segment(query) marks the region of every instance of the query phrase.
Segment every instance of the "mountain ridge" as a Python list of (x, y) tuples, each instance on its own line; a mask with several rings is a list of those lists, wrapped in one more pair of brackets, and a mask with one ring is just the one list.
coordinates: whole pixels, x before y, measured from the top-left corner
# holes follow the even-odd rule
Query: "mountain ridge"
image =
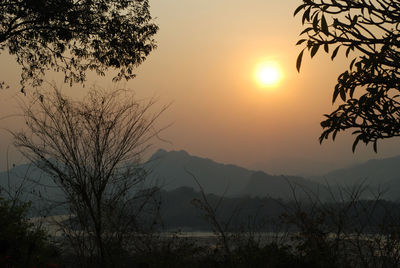
[[(349, 167), (335, 170), (324, 175), (309, 177), (281, 175), (272, 175), (266, 172), (249, 169), (232, 164), (219, 163), (209, 158), (205, 158), (192, 155), (185, 150), (169, 151), (159, 149), (151, 155), (143, 167), (149, 171), (148, 186), (156, 186), (164, 190), (169, 191), (182, 187), (189, 187), (199, 191), (199, 183), (206, 193), (230, 196), (252, 196), (282, 198), (286, 199), (293, 194), (293, 186), (299, 190), (303, 189), (324, 194), (325, 190), (320, 191), (327, 186), (332, 187), (336, 191), (337, 186), (352, 186), (361, 182), (371, 186), (373, 190), (389, 188), (389, 199), (397, 199), (400, 195), (400, 156), (382, 159), (375, 159)], [(14, 189), (23, 181), (23, 177), (27, 174), (45, 184), (52, 184), (52, 180), (32, 165), (26, 164), (13, 167), (7, 172), (0, 172), (0, 186), (8, 188), (8, 176), (11, 176), (11, 183)], [(28, 182), (24, 188), (34, 188), (34, 182)], [(364, 181), (365, 175), (369, 175), (369, 179)]]

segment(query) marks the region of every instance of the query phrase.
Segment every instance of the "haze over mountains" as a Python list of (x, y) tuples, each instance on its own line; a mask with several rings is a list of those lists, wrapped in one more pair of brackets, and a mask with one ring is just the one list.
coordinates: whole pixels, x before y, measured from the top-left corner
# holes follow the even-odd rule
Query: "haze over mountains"
[(346, 168), (336, 170), (328, 173), (322, 176), (318, 176), (310, 177), (311, 180), (322, 184), (339, 185), (349, 187), (362, 183), (364, 185), (370, 187), (374, 194), (381, 191), (387, 199), (396, 200), (396, 201), (400, 200), (400, 156), (396, 156), (390, 158), (369, 160), (369, 161)]
[(257, 196), (262, 197), (266, 196), (276, 198), (281, 198), (288, 199), (292, 194), (292, 189), (290, 185), (294, 185), (305, 188), (315, 190), (319, 188), (319, 184), (315, 182), (299, 177), (291, 176), (273, 176), (261, 171), (255, 171), (247, 169), (234, 165), (218, 163), (209, 159), (192, 156), (185, 151), (167, 151), (160, 149), (151, 157), (149, 164), (152, 168), (152, 173), (150, 177), (155, 181), (161, 183), (162, 189), (169, 190), (184, 186), (199, 190), (199, 183), (206, 193), (212, 193), (217, 195), (236, 196)]
[[(289, 175), (307, 177), (314, 176), (318, 176), (335, 170), (343, 167), (348, 163), (345, 163), (338, 161), (333, 162), (329, 161), (321, 161), (303, 156), (305, 157), (284, 156), (286, 157), (272, 157), (266, 160), (260, 160), (254, 163), (250, 163), (248, 167), (254, 170), (261, 170), (269, 174), (282, 175), (280, 174)], [(351, 164), (355, 164), (355, 162)]]
[(277, 198), (289, 198), (293, 194), (290, 185), (300, 188), (303, 187), (314, 192), (323, 195), (331, 195), (325, 190), (328, 185), (334, 192), (339, 187), (349, 188), (362, 182), (371, 188), (362, 196), (365, 198), (373, 198), (378, 191), (388, 189), (385, 194), (386, 198), (396, 200), (400, 197), (400, 156), (378, 160), (372, 160), (343, 169), (339, 169), (320, 176), (301, 177), (299, 176), (289, 176), (283, 175), (279, 176), (271, 175), (265, 172), (246, 169), (238, 166), (233, 165), (221, 164), (209, 159), (193, 156), (184, 151), (167, 151), (160, 149), (151, 157), (150, 165), (153, 166), (152, 178), (164, 183), (162, 184), (165, 190), (170, 190), (175, 189), (181, 186), (191, 187), (198, 190), (198, 185), (192, 177), (194, 175), (207, 193), (222, 194), (224, 193), (230, 196), (240, 196), (244, 195), (257, 196), (267, 196)]
[(160, 149), (151, 157), (147, 166), (151, 173), (150, 177), (164, 189), (169, 190), (184, 186), (198, 189), (199, 187), (195, 181), (195, 177), (207, 193), (222, 194), (227, 191), (231, 194), (239, 194), (246, 185), (248, 179), (253, 172), (247, 169), (237, 166), (217, 163), (210, 159), (193, 156), (189, 155), (186, 151), (172, 151), (168, 152), (162, 149)]
[[(294, 188), (296, 193), (300, 193), (302, 188), (324, 196), (329, 195), (325, 188), (328, 184), (335, 193), (338, 187), (349, 187), (361, 182), (370, 187), (371, 191), (367, 191), (363, 198), (373, 198), (378, 189), (387, 191), (384, 197), (393, 200), (400, 199), (400, 156), (379, 160), (373, 160), (344, 169), (335, 170), (324, 175), (305, 178), (298, 176), (273, 175), (260, 171), (251, 170), (234, 165), (218, 163), (210, 159), (193, 156), (184, 151), (166, 151), (161, 149), (152, 155), (145, 167), (150, 171), (148, 185), (156, 185), (166, 191), (170, 191), (182, 187), (189, 187), (199, 191), (198, 181), (206, 193), (235, 197), (242, 196), (254, 196), (288, 199), (292, 197)], [(31, 165), (20, 165), (11, 169), (9, 173), (5, 172), (0, 173), (0, 186), (7, 188), (11, 187), (15, 191), (24, 179), (34, 180), (46, 185), (54, 185), (51, 179), (47, 177)], [(59, 197), (61, 193), (55, 188), (39, 188), (32, 182), (25, 182), (24, 188), (32, 192), (42, 191), (41, 194), (49, 194)]]

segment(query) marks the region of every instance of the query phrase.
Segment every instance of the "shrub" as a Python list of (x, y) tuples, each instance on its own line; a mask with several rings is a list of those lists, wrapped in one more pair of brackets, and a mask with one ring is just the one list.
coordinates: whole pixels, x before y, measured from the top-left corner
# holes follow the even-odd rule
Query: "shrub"
[(56, 267), (54, 263), (58, 255), (56, 248), (49, 243), (48, 236), (44, 230), (33, 225), (26, 216), (27, 210), (29, 207), (29, 203), (11, 202), (0, 197), (0, 267)]

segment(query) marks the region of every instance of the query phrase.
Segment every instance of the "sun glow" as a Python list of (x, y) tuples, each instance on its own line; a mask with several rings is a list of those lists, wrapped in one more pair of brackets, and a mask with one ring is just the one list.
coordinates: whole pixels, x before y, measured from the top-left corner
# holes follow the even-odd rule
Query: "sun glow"
[(260, 64), (256, 67), (255, 74), (255, 79), (260, 86), (263, 87), (273, 87), (278, 85), (282, 78), (282, 72), (279, 65), (277, 63), (273, 62), (264, 62)]

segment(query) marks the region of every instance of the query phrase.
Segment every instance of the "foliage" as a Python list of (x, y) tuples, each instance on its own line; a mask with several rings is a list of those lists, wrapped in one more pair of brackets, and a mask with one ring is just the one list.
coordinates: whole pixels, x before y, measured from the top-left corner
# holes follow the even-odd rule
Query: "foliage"
[(34, 265), (39, 266), (47, 265), (54, 261), (58, 256), (56, 249), (50, 245), (47, 234), (41, 229), (36, 227), (28, 221), (26, 214), (29, 204), (21, 204), (0, 198), (0, 267), (30, 267)]
[(393, 137), (400, 136), (399, 88), (400, 82), (399, 74), (400, 62), (399, 40), (400, 30), (400, 0), (305, 0), (295, 11), (295, 15), (302, 12), (302, 23), (305, 28), (300, 35), (305, 36), (298, 41), (296, 45), (306, 45), (297, 58), (297, 69), (300, 70), (303, 54), (307, 48), (312, 58), (322, 48), (330, 55), (332, 60), (338, 55), (339, 50), (344, 50), (347, 58), (353, 55), (349, 68), (338, 77), (338, 81), (333, 92), (333, 103), (339, 97), (344, 103), (340, 105), (320, 123), (324, 130), (319, 138), (321, 142), (331, 136), (334, 140), (337, 133), (344, 130), (353, 129), (356, 136), (352, 147), (354, 152), (359, 140), (367, 144), (372, 142), (377, 152), (377, 140)]
[(85, 0), (81, 1), (69, 0), (31, 0), (27, 1), (15, 0), (3, 0), (0, 4), (0, 51), (6, 49), (11, 55), (15, 55), (18, 63), (22, 68), (21, 79), (22, 91), (27, 83), (32, 86), (41, 85), (45, 71), (50, 70), (63, 72), (65, 83), (84, 82), (86, 71), (91, 70), (103, 76), (109, 67), (119, 71), (113, 80), (128, 79), (134, 78), (133, 69), (143, 61), (155, 47), (154, 35), (159, 28), (152, 22), (148, 0), (94, 0)]
[(283, 223), (295, 226), (297, 231), (292, 233), (292, 244), (296, 253), (304, 261), (310, 264), (310, 267), (330, 267), (334, 268), (359, 267), (368, 268), (399, 267), (400, 263), (399, 253), (400, 239), (399, 233), (400, 229), (399, 203), (393, 203), (382, 200), (382, 193), (377, 193), (373, 200), (362, 200), (361, 196), (366, 189), (360, 185), (355, 187), (341, 189), (339, 196), (333, 196), (330, 202), (322, 201), (317, 195), (311, 195), (307, 202), (294, 201), (286, 206), (288, 211), (281, 216)]
[(290, 251), (289, 247), (278, 245), (274, 243), (270, 243), (263, 245), (258, 244), (251, 241), (233, 248), (231, 258), (227, 260), (225, 254), (225, 250), (215, 245), (215, 239), (203, 237), (204, 241), (197, 238), (184, 237), (181, 233), (177, 232), (169, 236), (156, 236), (142, 244), (142, 250), (136, 251), (132, 254), (131, 259), (126, 261), (125, 265), (131, 265), (128, 267), (172, 267), (200, 267), (220, 268), (227, 267), (258, 267), (281, 268), (307, 267), (303, 261)]
[(123, 248), (130, 235), (136, 230), (138, 217), (152, 196), (153, 190), (141, 190), (147, 174), (142, 167), (141, 157), (150, 145), (149, 140), (160, 132), (154, 129), (154, 122), (163, 110), (151, 115), (150, 109), (154, 103), (153, 99), (146, 103), (137, 102), (128, 92), (122, 90), (110, 92), (93, 89), (84, 101), (74, 101), (64, 96), (56, 89), (41, 101), (35, 101), (25, 109), (25, 118), (29, 133), (21, 132), (13, 133), (16, 147), (41, 170), (50, 176), (65, 195), (67, 207), (72, 218), (58, 223), (77, 255), (81, 257), (84, 266), (106, 266), (113, 263), (115, 257), (112, 253), (115, 247)]

